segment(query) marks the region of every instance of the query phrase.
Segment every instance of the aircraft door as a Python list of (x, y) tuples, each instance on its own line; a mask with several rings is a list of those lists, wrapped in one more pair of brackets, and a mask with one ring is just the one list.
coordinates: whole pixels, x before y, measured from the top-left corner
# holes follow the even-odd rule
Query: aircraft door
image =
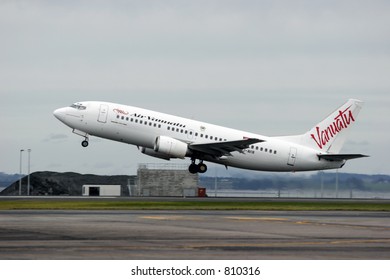
[(293, 147), (292, 148), (291, 146), (289, 155), (287, 165), (292, 166), (294, 166), (296, 161), (297, 153), (297, 148)]
[(106, 123), (108, 114), (108, 107), (109, 109), (108, 105), (104, 104), (101, 104), (100, 107), (98, 118), (98, 122), (105, 123)]

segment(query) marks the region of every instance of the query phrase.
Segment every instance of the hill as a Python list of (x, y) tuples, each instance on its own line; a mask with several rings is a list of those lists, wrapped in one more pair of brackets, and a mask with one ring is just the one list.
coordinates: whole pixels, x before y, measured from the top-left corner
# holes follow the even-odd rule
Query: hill
[(20, 176), (19, 174), (8, 174), (1, 172), (0, 173), (0, 190), (7, 187), (13, 183), (14, 182), (18, 180), (19, 180)]
[[(78, 196), (82, 195), (82, 185), (87, 184), (114, 185), (122, 185), (122, 195), (128, 195), (128, 188), (127, 190), (128, 179), (132, 176), (117, 175), (119, 176), (103, 176), (88, 174), (81, 174), (70, 172), (63, 173), (51, 172), (35, 172), (30, 175), (30, 187), (31, 185), (30, 194), (33, 195), (65, 195)], [(18, 179), (1, 192), (0, 193), (1, 196), (15, 195), (19, 195), (19, 184)], [(27, 175), (22, 180), (22, 195), (27, 195)]]

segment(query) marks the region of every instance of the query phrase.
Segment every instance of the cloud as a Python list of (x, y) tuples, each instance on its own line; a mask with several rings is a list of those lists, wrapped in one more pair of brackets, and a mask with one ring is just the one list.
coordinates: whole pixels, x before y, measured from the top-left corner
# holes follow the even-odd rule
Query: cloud
[(290, 1), (275, 2), (239, 1), (203, 1), (184, 4), (179, 1), (133, 1), (125, 2), (87, 1), (51, 4), (45, 1), (26, 2), (21, 3), (22, 8), (9, 2), (0, 17), (0, 25), (8, 27), (0, 30), (6, 43), (0, 46), (2, 65), (0, 71), (3, 88), (36, 89), (77, 89), (86, 90), (139, 89), (156, 90), (220, 88), (274, 89), (282, 87), (300, 89), (330, 87), (353, 88), (389, 87), (387, 76), (390, 64), (388, 53), (390, 42), (389, 30), (390, 20), (388, 16), (389, 4), (374, 1), (367, 4), (363, 2), (323, 2), (301, 1), (297, 4)]
[(370, 144), (370, 142), (366, 140), (359, 141), (349, 140), (347, 141), (346, 142), (346, 146), (369, 146)]
[(43, 142), (55, 142), (53, 143), (63, 142), (63, 141), (68, 139), (69, 137), (68, 135), (60, 133), (56, 134), (53, 133), (47, 136), (47, 137), (43, 139)]

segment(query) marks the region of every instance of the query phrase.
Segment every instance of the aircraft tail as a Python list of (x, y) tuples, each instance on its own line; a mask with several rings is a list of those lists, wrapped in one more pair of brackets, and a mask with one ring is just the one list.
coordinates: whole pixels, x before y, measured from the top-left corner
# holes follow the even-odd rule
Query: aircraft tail
[(345, 142), (348, 133), (356, 121), (358, 115), (362, 107), (363, 103), (362, 101), (354, 99), (349, 99), (348, 101), (311, 129), (303, 135), (295, 136), (288, 136), (283, 138), (320, 151), (324, 153), (337, 154), (339, 153)]

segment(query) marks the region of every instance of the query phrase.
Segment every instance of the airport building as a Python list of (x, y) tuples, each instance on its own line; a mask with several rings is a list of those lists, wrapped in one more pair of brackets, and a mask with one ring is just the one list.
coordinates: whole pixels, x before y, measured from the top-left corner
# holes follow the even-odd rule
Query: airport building
[(205, 194), (204, 189), (198, 187), (199, 185), (198, 180), (199, 182), (198, 174), (192, 174), (188, 172), (188, 166), (180, 164), (140, 164), (138, 168), (136, 186), (130, 186), (129, 189), (130, 195), (135, 196), (179, 196), (183, 197), (196, 196), (204, 196)]
[(121, 196), (121, 185), (83, 185), (82, 188), (82, 195), (85, 196), (111, 196), (109, 197), (117, 196)]

